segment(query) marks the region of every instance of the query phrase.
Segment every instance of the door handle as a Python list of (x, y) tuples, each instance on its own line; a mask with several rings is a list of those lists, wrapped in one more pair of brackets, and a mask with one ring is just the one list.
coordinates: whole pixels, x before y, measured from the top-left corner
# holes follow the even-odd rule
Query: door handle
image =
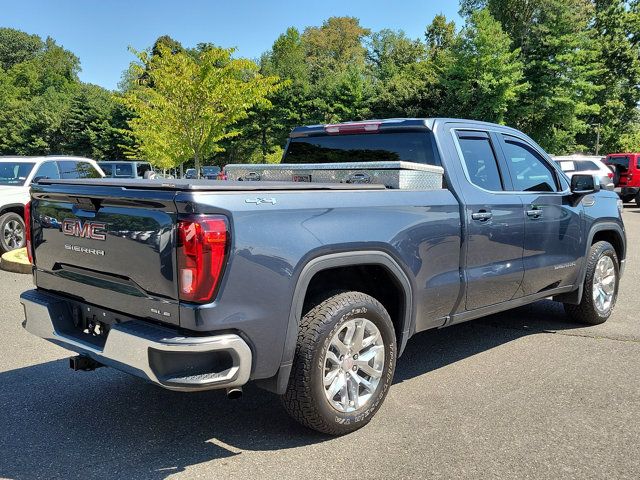
[(531, 209), (526, 211), (527, 215), (528, 216), (534, 219), (538, 219), (538, 218), (542, 217), (542, 210), (540, 209)]
[(480, 212), (472, 213), (471, 217), (474, 220), (485, 222), (492, 218), (492, 212), (481, 211)]

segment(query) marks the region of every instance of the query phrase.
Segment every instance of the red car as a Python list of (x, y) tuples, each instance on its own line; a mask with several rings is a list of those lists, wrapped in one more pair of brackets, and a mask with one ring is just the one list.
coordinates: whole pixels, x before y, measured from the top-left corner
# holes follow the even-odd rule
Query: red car
[(640, 153), (617, 153), (608, 155), (603, 161), (614, 170), (614, 176), (613, 181), (615, 186), (615, 190), (620, 196), (624, 202), (629, 202), (635, 199), (636, 203), (640, 206)]

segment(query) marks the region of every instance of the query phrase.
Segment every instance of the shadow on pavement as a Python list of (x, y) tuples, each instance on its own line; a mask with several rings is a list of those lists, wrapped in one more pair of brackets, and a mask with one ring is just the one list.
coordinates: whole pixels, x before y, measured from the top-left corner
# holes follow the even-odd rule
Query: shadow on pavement
[[(181, 393), (167, 391), (110, 369), (100, 369), (92, 373), (79, 373), (68, 370), (65, 359), (0, 373), (0, 477), (19, 478), (81, 478), (112, 477), (161, 479), (196, 464), (213, 460), (223, 461), (244, 451), (271, 451), (304, 446), (331, 439), (300, 426), (289, 418), (281, 407), (277, 396), (249, 386), (242, 401), (228, 401), (223, 392)], [(561, 308), (552, 302), (539, 303), (446, 329), (422, 333), (412, 339), (397, 365), (396, 382), (407, 380), (532, 333), (578, 327), (567, 323)]]

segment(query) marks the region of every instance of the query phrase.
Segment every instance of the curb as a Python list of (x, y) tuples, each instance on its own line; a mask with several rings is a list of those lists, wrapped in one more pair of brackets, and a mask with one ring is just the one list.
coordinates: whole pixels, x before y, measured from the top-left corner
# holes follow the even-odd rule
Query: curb
[(0, 269), (15, 273), (28, 274), (32, 274), (32, 266), (29, 262), (27, 257), (26, 248), (23, 248), (4, 253), (0, 258)]

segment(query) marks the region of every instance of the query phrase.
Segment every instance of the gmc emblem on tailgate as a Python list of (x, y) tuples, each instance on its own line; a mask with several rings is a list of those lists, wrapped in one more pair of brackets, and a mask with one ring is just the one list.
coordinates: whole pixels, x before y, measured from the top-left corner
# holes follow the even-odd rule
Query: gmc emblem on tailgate
[(83, 222), (79, 219), (64, 219), (62, 223), (62, 231), (64, 235), (103, 241), (106, 240), (105, 227), (106, 229), (106, 223), (100, 222), (87, 221)]

